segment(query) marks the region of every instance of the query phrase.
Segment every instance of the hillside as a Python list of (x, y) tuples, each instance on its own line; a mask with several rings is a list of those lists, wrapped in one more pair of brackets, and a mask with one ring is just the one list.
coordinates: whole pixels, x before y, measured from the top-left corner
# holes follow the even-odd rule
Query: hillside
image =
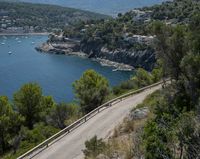
[(200, 11), (200, 1), (198, 0), (174, 0), (173, 2), (169, 2), (171, 1), (161, 4), (163, 5), (155, 5), (151, 7), (145, 7), (140, 10), (145, 11), (151, 11), (152, 13), (151, 15), (152, 19), (157, 20), (165, 21), (168, 24), (183, 23), (187, 23), (191, 20), (192, 16)]
[(162, 3), (162, 2), (166, 0), (162, 0), (121, 0), (79, 0), (20, 0), (26, 2), (38, 3), (53, 4), (69, 7), (76, 8), (80, 9), (87, 10), (108, 15), (116, 16), (119, 12), (124, 13), (134, 8), (144, 7), (145, 6), (149, 6)]
[[(112, 158), (129, 159), (131, 158), (136, 159), (198, 159), (200, 158), (200, 76), (200, 20), (199, 1), (178, 0), (173, 3), (167, 3), (161, 7), (155, 6), (156, 9), (152, 11), (153, 15), (162, 20), (152, 23), (152, 34), (156, 35), (154, 46), (156, 57), (161, 62), (162, 76), (171, 79), (171, 84), (169, 85), (164, 84), (163, 89), (154, 93), (135, 108), (131, 111), (129, 116), (115, 129), (113, 135), (108, 140), (100, 139), (98, 135), (85, 142), (85, 150), (83, 150), (86, 159), (114, 159)], [(148, 74), (140, 73), (137, 80), (138, 83), (148, 82)], [(168, 16), (172, 13), (176, 13), (172, 16)], [(177, 21), (170, 21), (170, 19), (174, 19)], [(132, 80), (137, 78), (133, 77)], [(124, 107), (128, 105), (123, 105)]]
[[(110, 63), (114, 62), (113, 66), (119, 65), (117, 63), (121, 63), (132, 66), (129, 68), (143, 68), (150, 71), (154, 68), (156, 61), (155, 52), (153, 44), (155, 37), (152, 31), (152, 24), (156, 21), (161, 21), (168, 25), (186, 24), (189, 23), (192, 16), (194, 14), (200, 10), (200, 5), (199, 1), (191, 0), (176, 0), (172, 2), (164, 2), (163, 4), (150, 7), (146, 7), (132, 10), (124, 14), (119, 13), (117, 18), (112, 19), (108, 20), (99, 20), (91, 22), (85, 23), (80, 23), (76, 25), (69, 27), (65, 27), (63, 35), (61, 35), (60, 41), (65, 41), (67, 44), (71, 43), (67, 47), (63, 47), (63, 46), (46, 49), (40, 48), (39, 51), (50, 52), (54, 52), (63, 54), (67, 54), (67, 50), (71, 50), (75, 52), (80, 51), (85, 53), (90, 58), (96, 59), (105, 65), (110, 65)], [(58, 38), (49, 38), (52, 43), (59, 42)], [(79, 43), (72, 44), (74, 39), (78, 39)], [(70, 43), (67, 39), (72, 39)], [(45, 45), (45, 48), (49, 47)]]
[(67, 25), (69, 25), (77, 22), (81, 20), (84, 21), (108, 18), (108, 16), (103, 15), (86, 11), (75, 9), (63, 7), (51, 5), (41, 4), (24, 3), (18, 2), (10, 2), (0, 1), (0, 31), (3, 32), (41, 32), (50, 31), (54, 29), (60, 29)]

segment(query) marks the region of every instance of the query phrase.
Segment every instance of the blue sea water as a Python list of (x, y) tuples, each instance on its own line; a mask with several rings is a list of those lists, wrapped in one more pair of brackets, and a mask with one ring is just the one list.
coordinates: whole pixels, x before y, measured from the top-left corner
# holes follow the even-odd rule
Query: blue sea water
[(58, 5), (75, 8), (96, 12), (100, 13), (114, 16), (118, 14), (119, 13), (123, 13), (128, 11), (132, 9), (146, 6), (150, 6), (155, 4), (159, 4), (167, 0), (20, 0), (25, 2), (40, 3), (53, 4)]
[(35, 82), (39, 84), (43, 89), (43, 93), (46, 95), (51, 95), (58, 102), (71, 102), (74, 98), (74, 94), (72, 88), (72, 84), (75, 80), (79, 79), (83, 72), (89, 69), (93, 69), (108, 78), (111, 85), (116, 85), (125, 80), (130, 78), (132, 72), (124, 72), (119, 71), (113, 72), (111, 67), (102, 67), (99, 63), (92, 61), (89, 59), (72, 56), (58, 55), (46, 54), (37, 52), (34, 48), (41, 43), (47, 41), (47, 36), (5, 36), (7, 37), (0, 36), (0, 95), (4, 95), (8, 96), (11, 101), (13, 93), (17, 91), (23, 84), (30, 82)]

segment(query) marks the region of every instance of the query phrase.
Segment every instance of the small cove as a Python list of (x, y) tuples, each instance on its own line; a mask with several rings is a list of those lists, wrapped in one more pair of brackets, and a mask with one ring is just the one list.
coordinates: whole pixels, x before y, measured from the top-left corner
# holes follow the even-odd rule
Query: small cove
[(98, 63), (86, 58), (84, 58), (73, 56), (56, 55), (40, 53), (35, 50), (35, 46), (36, 46), (46, 41), (48, 37), (43, 35), (31, 35), (27, 36), (0, 36), (0, 95), (5, 95), (12, 99), (13, 93), (17, 91), (23, 84), (30, 82), (36, 82), (42, 87), (44, 95), (52, 95), (56, 102), (71, 102), (74, 98), (74, 94), (72, 88), (72, 84), (75, 80), (79, 79), (83, 72), (89, 69), (93, 69), (99, 73), (105, 76), (109, 81), (111, 86), (116, 85), (125, 80), (129, 79), (133, 72), (117, 71), (113, 71), (113, 68), (109, 67), (103, 67)]

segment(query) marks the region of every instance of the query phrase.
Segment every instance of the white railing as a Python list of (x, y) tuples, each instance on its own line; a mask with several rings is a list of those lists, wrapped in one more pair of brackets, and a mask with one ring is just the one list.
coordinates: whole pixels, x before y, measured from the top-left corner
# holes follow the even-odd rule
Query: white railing
[[(142, 88), (128, 93), (120, 96), (105, 103), (84, 116), (73, 123), (65, 128), (54, 135), (41, 143), (21, 156), (16, 159), (22, 159), (26, 158), (30, 159), (32, 158), (42, 151), (46, 148), (48, 147), (60, 139), (65, 135), (66, 135), (81, 125), (86, 122), (91, 118), (102, 111), (103, 110), (110, 107), (111, 106), (121, 101), (127, 97), (131, 96), (134, 94), (140, 93), (141, 92), (145, 90), (159, 85), (163, 83), (163, 80), (162, 82), (158, 82), (156, 83)], [(165, 80), (168, 81), (170, 80)]]

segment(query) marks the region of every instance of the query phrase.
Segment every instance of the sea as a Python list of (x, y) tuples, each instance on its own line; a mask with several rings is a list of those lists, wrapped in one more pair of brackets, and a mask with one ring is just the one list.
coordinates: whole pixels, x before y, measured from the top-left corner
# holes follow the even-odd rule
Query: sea
[(133, 72), (119, 71), (113, 71), (113, 67), (108, 67), (102, 66), (97, 62), (93, 61), (89, 59), (75, 56), (71, 56), (50, 54), (37, 52), (34, 48), (44, 42), (48, 39), (48, 36), (40, 35), (30, 35), (28, 36), (0, 36), (0, 95), (8, 96), (10, 100), (12, 100), (13, 94), (20, 89), (20, 87), (26, 83), (32, 82), (37, 83), (41, 86), (44, 95), (49, 95), (53, 97), (56, 102), (71, 102), (75, 100), (74, 91), (73, 93), (72, 83), (80, 78), (84, 71), (89, 69), (93, 69), (104, 76), (108, 79), (111, 86), (115, 86), (123, 81), (128, 79), (134, 74)]

